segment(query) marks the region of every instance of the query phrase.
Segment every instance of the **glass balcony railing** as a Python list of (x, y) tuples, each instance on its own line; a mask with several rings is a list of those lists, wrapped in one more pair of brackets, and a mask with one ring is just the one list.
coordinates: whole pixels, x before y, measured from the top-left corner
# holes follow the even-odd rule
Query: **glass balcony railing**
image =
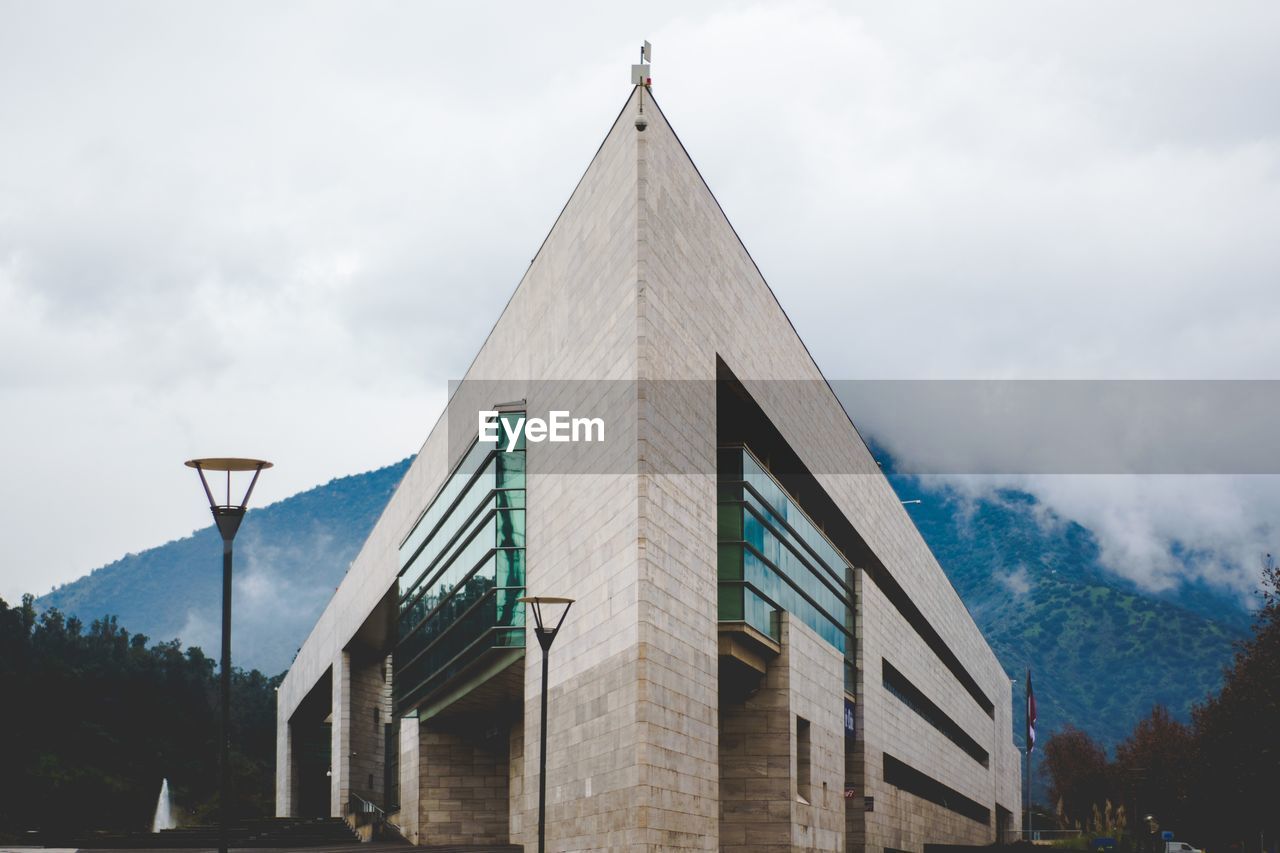
[(739, 445), (720, 448), (718, 462), (718, 544), (719, 620), (741, 622), (779, 641), (778, 613), (784, 610), (805, 623), (845, 656), (845, 690), (852, 694), (855, 686), (853, 570), (846, 559), (748, 449)]
[[(524, 606), (517, 601), (525, 591), (525, 457), (523, 445), (511, 451), (475, 442), (402, 543), (397, 635), (394, 657), (394, 690), (398, 712), (407, 712), (491, 652), (524, 647)], [(517, 413), (504, 413), (502, 417), (517, 417)]]

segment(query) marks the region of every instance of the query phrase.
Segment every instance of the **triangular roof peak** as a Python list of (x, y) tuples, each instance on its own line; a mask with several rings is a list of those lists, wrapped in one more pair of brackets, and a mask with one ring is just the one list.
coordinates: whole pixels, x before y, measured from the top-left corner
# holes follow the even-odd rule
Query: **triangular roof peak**
[[(670, 374), (660, 359), (649, 359), (642, 343), (652, 339), (644, 324), (657, 303), (675, 321), (689, 326), (715, 316), (720, 324), (742, 319), (749, 302), (752, 316), (768, 315), (774, 338), (787, 338), (800, 359), (761, 360), (758, 367), (735, 367), (736, 372), (763, 378), (822, 379), (819, 371), (725, 213), (668, 120), (650, 86), (636, 84), (631, 91), (466, 374), (466, 378), (570, 378), (629, 378)], [(631, 308), (615, 304), (608, 326), (628, 338), (627, 347), (634, 355), (621, 355), (621, 339), (609, 345), (614, 355), (605, 362), (593, 357), (576, 358), (566, 336), (544, 350), (532, 344), (538, 333), (560, 327), (548, 320), (578, 318), (585, 324), (596, 309), (583, 304), (591, 301), (632, 302)], [(523, 358), (489, 357), (497, 340), (515, 335), (528, 341)], [(714, 356), (700, 361), (698, 376), (714, 377)], [(523, 314), (541, 312), (534, 326)], [(584, 329), (569, 336), (581, 344)], [(709, 342), (723, 337), (709, 332), (703, 338)], [(699, 297), (691, 302), (681, 297), (693, 293)], [(637, 127), (643, 107), (644, 129)], [(781, 374), (777, 364), (789, 365)]]

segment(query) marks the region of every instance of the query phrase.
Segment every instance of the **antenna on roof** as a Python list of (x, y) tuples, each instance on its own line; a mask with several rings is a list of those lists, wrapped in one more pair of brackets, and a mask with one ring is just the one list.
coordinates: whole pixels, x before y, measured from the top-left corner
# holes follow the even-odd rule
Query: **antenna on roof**
[(651, 45), (646, 39), (642, 44), (640, 50), (640, 64), (631, 65), (631, 81), (633, 85), (640, 87), (639, 98), (639, 110), (635, 122), (636, 129), (642, 133), (647, 126), (648, 121), (643, 112), (643, 98), (645, 90), (651, 86), (652, 80), (650, 75)]

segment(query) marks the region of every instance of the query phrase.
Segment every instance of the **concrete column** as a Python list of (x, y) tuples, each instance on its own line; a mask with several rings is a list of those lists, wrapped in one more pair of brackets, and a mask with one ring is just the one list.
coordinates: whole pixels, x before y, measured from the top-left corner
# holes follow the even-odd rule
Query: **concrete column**
[(791, 805), (795, 797), (792, 773), (792, 726), (789, 696), (790, 667), (788, 659), (789, 645), (784, 634), (781, 655), (769, 663), (758, 690), (744, 699), (724, 698), (720, 707), (719, 743), (720, 793), (720, 850), (726, 853), (791, 853)]
[[(729, 853), (790, 853), (794, 851), (843, 851), (845, 838), (843, 696), (843, 656), (800, 621), (785, 612), (781, 616), (781, 654), (770, 662), (757, 691), (743, 699), (725, 698), (720, 709), (720, 849)], [(801, 718), (807, 723), (807, 755), (800, 756), (796, 722)], [(807, 789), (800, 791), (801, 764), (806, 765)]]
[(867, 781), (865, 751), (865, 704), (862, 700), (866, 693), (864, 644), (863, 589), (866, 575), (862, 569), (854, 568), (851, 575), (856, 605), (856, 616), (854, 620), (856, 677), (855, 692), (858, 700), (854, 707), (855, 717), (855, 737), (845, 742), (845, 788), (854, 792), (855, 796), (845, 800), (845, 819), (846, 851), (863, 851), (867, 849), (866, 808)]
[(330, 815), (336, 817), (343, 816), (351, 788), (350, 763), (351, 745), (351, 722), (350, 718), (351, 694), (351, 664), (349, 651), (341, 651), (333, 663), (332, 694), (331, 712), (332, 716), (331, 745)]
[(349, 735), (349, 790), (380, 806), (386, 806), (384, 786), (385, 762), (385, 738), (384, 725), (389, 721), (385, 700), (386, 677), (384, 656), (366, 656), (348, 651), (345, 655), (349, 665), (349, 704), (344, 709)]
[(400, 810), (394, 819), (409, 842), (416, 844), (420, 843), (420, 785), (419, 722), (416, 715), (400, 718), (399, 760)]
[(291, 816), (295, 797), (295, 770), (293, 766), (292, 741), (289, 721), (284, 715), (277, 713), (276, 751), (276, 781), (275, 790), (276, 794), (275, 815), (282, 817)]
[(809, 789), (806, 798), (796, 797), (792, 809), (792, 850), (842, 851), (846, 849), (846, 806), (843, 796), (846, 750), (843, 713), (844, 705), (843, 654), (799, 619), (792, 617), (784, 628), (784, 641), (788, 647), (791, 726), (793, 749), (797, 717), (807, 720), (809, 728)]
[(509, 835), (510, 843), (525, 846), (536, 843), (536, 817), (532, 826), (527, 826), (525, 819), (524, 796), (525, 740), (523, 719), (516, 721), (512, 726), (509, 739), (508, 775), (509, 783)]
[(867, 849), (865, 783), (865, 750), (863, 741), (849, 741), (846, 747), (846, 787), (856, 792), (856, 796), (845, 801), (845, 824), (846, 850), (859, 851)]

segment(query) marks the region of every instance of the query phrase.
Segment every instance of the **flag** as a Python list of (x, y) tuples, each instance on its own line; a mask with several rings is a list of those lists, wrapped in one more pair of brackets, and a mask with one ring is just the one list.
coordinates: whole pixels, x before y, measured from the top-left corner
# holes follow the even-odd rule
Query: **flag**
[(1030, 670), (1028, 667), (1026, 685), (1026, 742), (1028, 754), (1034, 749), (1035, 741), (1035, 725), (1037, 717), (1036, 702), (1033, 690)]

